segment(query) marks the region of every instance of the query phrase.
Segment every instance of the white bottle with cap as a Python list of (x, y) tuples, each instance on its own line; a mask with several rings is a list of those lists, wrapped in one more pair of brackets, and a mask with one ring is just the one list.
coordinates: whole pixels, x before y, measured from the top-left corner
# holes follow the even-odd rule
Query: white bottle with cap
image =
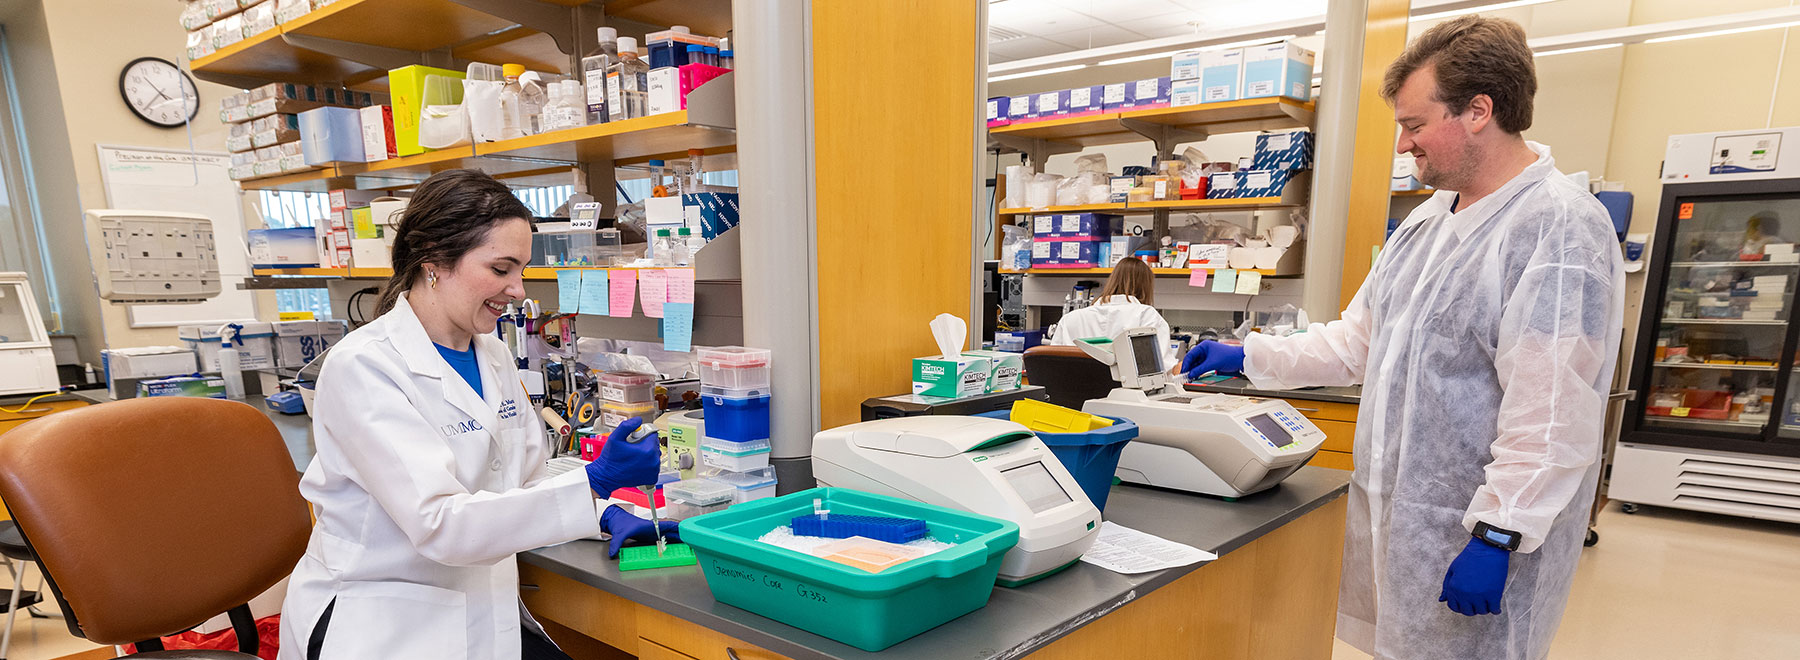
[(619, 60), (607, 73), (607, 98), (609, 114), (612, 120), (636, 118), (647, 115), (649, 65), (639, 57), (636, 38), (621, 37), (617, 40)]
[(597, 47), (587, 56), (582, 59), (583, 84), (586, 90), (585, 116), (587, 124), (603, 123), (609, 121), (606, 79), (609, 69), (618, 62), (617, 47), (617, 29), (609, 27), (599, 27), (597, 31)]

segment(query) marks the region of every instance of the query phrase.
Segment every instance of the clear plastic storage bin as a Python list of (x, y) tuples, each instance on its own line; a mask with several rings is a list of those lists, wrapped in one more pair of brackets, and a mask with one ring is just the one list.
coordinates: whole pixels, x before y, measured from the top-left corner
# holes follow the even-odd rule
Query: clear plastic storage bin
[(710, 438), (702, 438), (702, 460), (706, 465), (736, 472), (769, 467), (771, 448), (768, 439), (746, 442), (734, 442)]
[(654, 401), (655, 378), (653, 375), (626, 371), (609, 371), (599, 374), (599, 396), (605, 401), (624, 403), (642, 403)]
[(706, 475), (707, 479), (732, 486), (735, 490), (733, 503), (738, 504), (773, 496), (778, 485), (773, 466), (741, 472), (716, 471)]
[(705, 478), (697, 478), (685, 480), (667, 485), (663, 490), (666, 500), (665, 514), (670, 518), (682, 520), (696, 516), (723, 510), (732, 504), (737, 491), (736, 487)]
[(653, 420), (658, 408), (655, 402), (626, 403), (607, 401), (601, 405), (601, 424), (608, 429), (614, 428), (625, 421), (633, 417), (641, 417), (647, 422)]
[(697, 358), (701, 382), (705, 385), (716, 386), (731, 389), (754, 388), (767, 388), (770, 383), (770, 350), (729, 346), (725, 347), (699, 349)]
[(706, 423), (705, 433), (706, 437), (738, 442), (770, 439), (770, 396), (730, 397), (714, 394), (702, 396), (703, 406)]

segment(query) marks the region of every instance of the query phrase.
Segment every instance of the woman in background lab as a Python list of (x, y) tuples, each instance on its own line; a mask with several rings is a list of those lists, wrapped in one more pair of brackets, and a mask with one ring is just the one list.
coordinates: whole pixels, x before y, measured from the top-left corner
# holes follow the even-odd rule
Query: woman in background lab
[[(525, 610), (520, 599), (515, 553), (610, 532), (613, 555), (626, 540), (655, 541), (650, 523), (609, 505), (598, 516), (596, 503), (618, 488), (655, 483), (659, 473), (658, 441), (621, 442), (642, 423), (634, 418), (614, 429), (597, 462), (557, 476), (547, 475), (548, 441), (505, 344), (495, 336), (496, 323), (508, 304), (524, 298), (522, 272), (532, 253), (530, 211), (502, 184), (476, 170), (451, 170), (432, 176), (418, 188), (399, 223), (392, 253), (394, 272), (380, 300), (377, 319), (335, 344), (318, 381), (313, 430), (317, 451), (300, 484), (317, 517), (308, 548), (291, 577), (281, 619), (281, 660), (392, 660), (396, 659), (471, 660), (567, 659)], [(675, 524), (665, 523), (665, 534), (675, 538)]]
[(1171, 342), (1169, 325), (1159, 312), (1151, 306), (1154, 293), (1154, 272), (1145, 262), (1134, 258), (1125, 258), (1116, 265), (1093, 305), (1070, 312), (1057, 323), (1050, 344), (1055, 345), (1074, 346), (1077, 339), (1101, 337), (1111, 338), (1119, 332), (1142, 327), (1154, 327), (1157, 331), (1158, 343), (1163, 349), (1163, 364), (1171, 368), (1178, 366)]

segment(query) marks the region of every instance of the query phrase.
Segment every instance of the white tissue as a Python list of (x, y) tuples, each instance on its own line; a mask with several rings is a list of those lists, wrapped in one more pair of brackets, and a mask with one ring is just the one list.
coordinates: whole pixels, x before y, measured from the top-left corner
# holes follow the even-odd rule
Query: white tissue
[(1256, 253), (1254, 248), (1242, 247), (1235, 247), (1230, 249), (1228, 258), (1230, 267), (1234, 269), (1248, 269), (1253, 268), (1256, 261)]
[(960, 318), (944, 312), (935, 318), (929, 324), (935, 341), (944, 359), (955, 359), (960, 355), (967, 336), (967, 323)]
[(1254, 258), (1255, 268), (1264, 269), (1271, 269), (1276, 268), (1285, 250), (1278, 247), (1261, 247), (1257, 248), (1245, 248), (1254, 251)]
[(1298, 237), (1299, 233), (1298, 228), (1291, 225), (1278, 225), (1270, 228), (1269, 233), (1270, 244), (1275, 247), (1284, 248), (1291, 247)]

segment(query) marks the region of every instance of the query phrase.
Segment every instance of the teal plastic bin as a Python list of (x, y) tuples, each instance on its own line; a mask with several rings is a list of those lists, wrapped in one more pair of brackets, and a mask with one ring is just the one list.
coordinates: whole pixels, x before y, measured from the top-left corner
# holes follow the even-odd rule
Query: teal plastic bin
[[(1019, 530), (1015, 523), (927, 504), (842, 488), (817, 488), (757, 501), (683, 521), (681, 539), (694, 548), (712, 594), (719, 601), (873, 653), (987, 605), (1003, 556), (1017, 543)], [(832, 513), (925, 519), (931, 538), (956, 546), (874, 573), (760, 542), (756, 539), (799, 516), (813, 513), (813, 499), (822, 499)]]

